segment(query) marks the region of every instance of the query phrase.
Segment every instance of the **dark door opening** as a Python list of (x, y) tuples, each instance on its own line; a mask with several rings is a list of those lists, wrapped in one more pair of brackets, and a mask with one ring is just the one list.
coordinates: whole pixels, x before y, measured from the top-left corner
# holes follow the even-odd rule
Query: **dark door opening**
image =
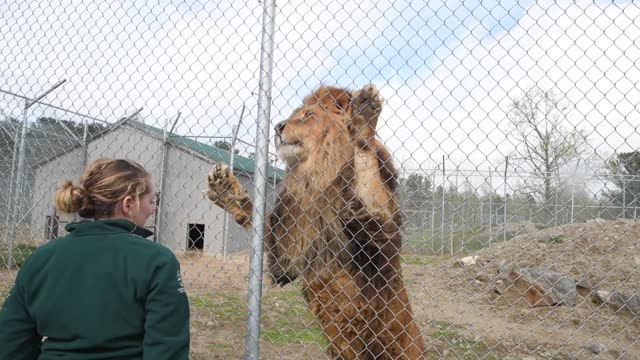
[(204, 230), (205, 232), (204, 224), (188, 224), (188, 239), (187, 250), (203, 250), (204, 244)]

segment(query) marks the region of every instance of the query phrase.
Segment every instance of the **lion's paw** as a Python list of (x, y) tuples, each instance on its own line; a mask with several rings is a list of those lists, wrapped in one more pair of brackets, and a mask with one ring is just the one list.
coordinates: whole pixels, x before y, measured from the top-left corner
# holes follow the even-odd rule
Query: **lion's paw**
[(365, 86), (361, 89), (355, 92), (353, 99), (353, 103), (355, 107), (356, 114), (368, 120), (372, 119), (380, 115), (384, 102), (384, 101), (375, 85), (370, 84)]
[(230, 168), (225, 164), (217, 164), (209, 171), (207, 179), (208, 185), (208, 190), (207, 195), (210, 200), (215, 201), (229, 189), (230, 185)]

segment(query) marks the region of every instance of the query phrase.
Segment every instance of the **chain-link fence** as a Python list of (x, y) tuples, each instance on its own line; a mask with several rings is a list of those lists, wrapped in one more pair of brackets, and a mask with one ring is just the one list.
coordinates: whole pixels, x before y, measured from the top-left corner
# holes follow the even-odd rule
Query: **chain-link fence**
[[(100, 157), (123, 157), (142, 163), (153, 176), (157, 208), (147, 225), (156, 241), (172, 249), (179, 259), (191, 309), (191, 359), (418, 358), (504, 359), (640, 358), (640, 213), (640, 66), (640, 6), (631, 1), (387, 1), (245, 2), (56, 0), (47, 2), (9, 0), (0, 4), (0, 239), (0, 299), (4, 301), (23, 262), (38, 246), (66, 234), (65, 225), (79, 218), (58, 213), (52, 197), (61, 180), (77, 180), (86, 164)], [(214, 193), (225, 170), (232, 172), (255, 206), (247, 214)], [(323, 85), (346, 89), (326, 89), (307, 97)], [(273, 287), (271, 279), (291, 284)], [(244, 227), (235, 221), (246, 214)]]

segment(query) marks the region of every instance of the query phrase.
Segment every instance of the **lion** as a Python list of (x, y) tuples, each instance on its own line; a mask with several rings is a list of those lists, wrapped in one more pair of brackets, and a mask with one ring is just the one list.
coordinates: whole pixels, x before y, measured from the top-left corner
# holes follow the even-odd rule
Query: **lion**
[[(302, 106), (296, 109), (289, 118), (275, 126), (276, 151), (286, 164), (285, 177), (280, 186), (278, 198), (266, 221), (264, 241), (269, 275), (274, 283), (282, 286), (300, 278), (303, 296), (310, 310), (318, 321), (329, 344), (328, 352), (334, 359), (418, 359), (423, 357), (424, 342), (414, 317), (403, 279), (400, 258), (402, 221), (396, 196), (397, 177), (390, 153), (376, 136), (375, 130), (384, 102), (374, 85), (368, 85), (356, 91), (322, 85), (303, 100)], [(208, 174), (208, 198), (231, 214), (237, 223), (250, 230), (253, 205), (248, 195), (226, 165), (216, 165)]]

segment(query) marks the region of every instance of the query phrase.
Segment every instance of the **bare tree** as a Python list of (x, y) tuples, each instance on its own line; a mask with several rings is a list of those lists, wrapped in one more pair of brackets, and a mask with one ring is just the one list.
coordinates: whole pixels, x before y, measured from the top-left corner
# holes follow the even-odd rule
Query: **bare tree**
[(640, 207), (640, 151), (631, 151), (633, 152), (620, 153), (616, 154), (614, 158), (607, 162), (607, 166), (611, 174), (612, 180), (615, 186), (619, 189), (605, 192), (609, 198), (618, 204), (623, 205), (623, 216), (628, 218), (637, 217), (637, 208)]
[(510, 157), (514, 165), (529, 170), (533, 173), (535, 180), (525, 182), (527, 190), (541, 198), (545, 204), (549, 202), (556, 190), (554, 184), (558, 177), (561, 168), (586, 154), (588, 147), (588, 141), (585, 131), (570, 126), (566, 121), (574, 106), (570, 101), (564, 99), (553, 91), (545, 91), (533, 86), (520, 98), (512, 99), (509, 111), (507, 115), (513, 130), (509, 135), (515, 142), (516, 147)]

